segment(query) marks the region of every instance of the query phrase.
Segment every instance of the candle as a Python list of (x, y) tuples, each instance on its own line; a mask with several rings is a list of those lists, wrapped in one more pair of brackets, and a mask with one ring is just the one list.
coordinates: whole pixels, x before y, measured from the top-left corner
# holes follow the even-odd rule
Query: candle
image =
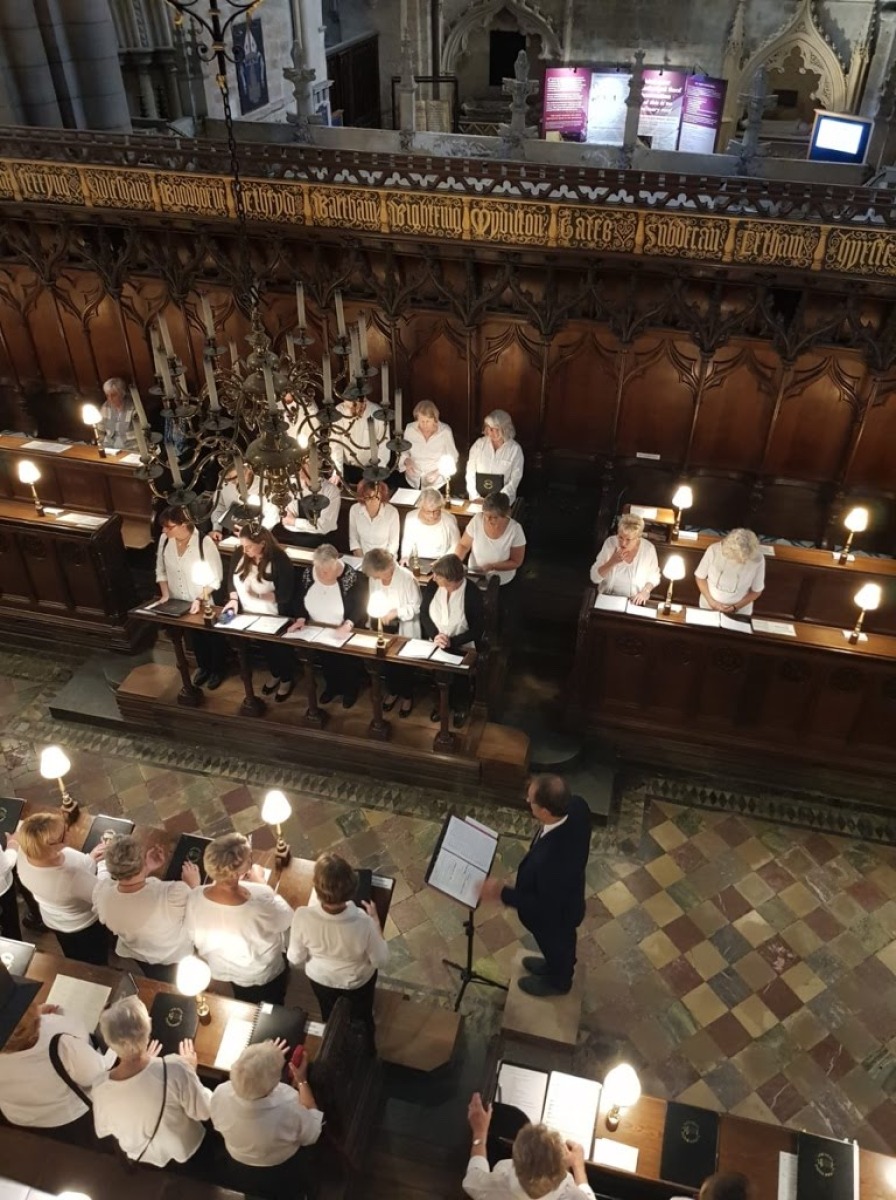
[(231, 360), (231, 366), (235, 368), (238, 362), (237, 349), (236, 344), (234, 340), (229, 340), (229, 352)]
[(165, 360), (163, 351), (153, 335), (150, 340), (154, 363), (154, 371), (160, 381), (164, 378), (163, 364)]
[(395, 388), (395, 429), (399, 430), (403, 429), (402, 418), (402, 401), (403, 397), (401, 388)]
[(322, 364), (323, 386), (323, 395), (324, 403), (330, 403), (332, 400), (332, 378), (331, 363), (328, 353), (323, 357)]
[(206, 359), (204, 362), (204, 369), (209, 401), (210, 409), (215, 412), (219, 411), (219, 401), (216, 383), (210, 362)]
[(168, 360), (166, 357), (162, 356), (160, 362), (162, 369), (162, 378), (164, 390), (166, 397), (173, 397), (175, 393), (174, 385)]
[(346, 335), (346, 329), (344, 311), (341, 291), (335, 291), (335, 305), (337, 321), (337, 326), (338, 334), (341, 339), (345, 339)]
[(211, 308), (207, 298), (203, 293), (200, 297), (201, 308), (206, 335), (208, 339), (213, 341), (215, 336), (215, 331)]
[(165, 316), (160, 313), (158, 318), (158, 322), (161, 335), (166, 355), (170, 358), (174, 358), (174, 353), (172, 341)]
[(243, 505), (247, 505), (248, 501), (248, 491), (242, 457), (237, 454), (234, 459), (234, 464), (237, 476), (238, 491)]
[(273, 383), (272, 372), (270, 366), (266, 364), (263, 367), (263, 371), (268, 408), (270, 412), (276, 412), (277, 408), (277, 401)]
[(166, 451), (169, 468), (176, 488), (183, 488), (183, 481), (175, 453), (172, 445), (170, 442), (166, 444)]
[(350, 375), (356, 378), (360, 377), (362, 372), (358, 327), (353, 325), (350, 331)]
[(376, 424), (374, 419), (371, 415), (367, 420), (368, 424), (368, 435), (370, 451), (370, 463), (374, 465), (378, 463), (378, 446), (376, 432)]
[(294, 362), (296, 361), (295, 350), (295, 342), (292, 334), (289, 332), (286, 336), (286, 348), (288, 357)]
[(387, 362), (384, 362), (381, 367), (381, 403), (384, 407), (388, 407), (390, 403), (389, 386), (389, 366)]
[(298, 326), (300, 330), (304, 331), (306, 327), (306, 315), (305, 308), (304, 287), (302, 283), (296, 283), (296, 298), (298, 321)]
[(141, 400), (138, 389), (132, 384), (130, 388), (130, 393), (137, 420), (137, 424), (145, 428), (149, 425)]
[(317, 492), (319, 489), (319, 459), (316, 445), (312, 445), (310, 449), (308, 462), (309, 468), (309, 476), (312, 491)]
[(366, 362), (368, 359), (368, 348), (366, 320), (362, 315), (358, 323), (359, 345), (361, 359)]
[(133, 425), (136, 441), (141, 458), (148, 459), (149, 455), (148, 447), (143, 429), (135, 414)]

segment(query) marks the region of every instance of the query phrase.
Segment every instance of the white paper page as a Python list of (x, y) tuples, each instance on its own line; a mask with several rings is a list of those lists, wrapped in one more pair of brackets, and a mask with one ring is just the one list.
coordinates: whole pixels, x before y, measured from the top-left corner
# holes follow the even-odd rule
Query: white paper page
[(38, 1193), (35, 1189), (31, 1189), (29, 1185), (6, 1179), (0, 1179), (0, 1200), (28, 1200), (29, 1195), (36, 1198), (45, 1194), (43, 1193)]
[(305, 1031), (308, 1036), (322, 1037), (325, 1031), (325, 1023), (313, 1021), (307, 1022)]
[(604, 594), (599, 594), (595, 601), (594, 608), (605, 611), (621, 612), (625, 612), (628, 601), (626, 597)]
[(479, 900), (482, 884), (485, 878), (485, 872), (446, 850), (443, 843), (427, 882), (433, 887), (458, 900), (470, 908), (475, 908)]
[(230, 1017), (227, 1021), (214, 1064), (216, 1068), (229, 1071), (244, 1049), (248, 1046), (253, 1030), (253, 1022), (242, 1018)]
[(555, 1071), (551, 1073), (544, 1109), (543, 1120), (545, 1124), (561, 1133), (564, 1139), (577, 1142), (587, 1147), (593, 1140), (601, 1089), (601, 1083), (592, 1080)]
[(138, 612), (153, 613), (158, 606), (163, 602), (160, 599), (141, 606), (137, 610)]
[(791, 623), (753, 618), (752, 623), (753, 629), (757, 632), (781, 636), (796, 637), (796, 631), (795, 626)]
[(772, 557), (775, 556), (775, 545), (760, 545), (760, 550), (763, 555)]
[(248, 614), (237, 614), (229, 622), (216, 621), (216, 627), (234, 631), (244, 631), (252, 627), (257, 619), (256, 615)]
[(513, 1106), (525, 1113), (533, 1124), (538, 1124), (541, 1120), (548, 1083), (548, 1073), (510, 1064), (502, 1063), (498, 1076), (496, 1098), (499, 1102)]
[(64, 1013), (77, 1015), (83, 1020), (88, 1030), (92, 1031), (96, 1028), (101, 1014), (111, 994), (112, 988), (60, 974), (56, 977), (45, 1002), (60, 1006)]
[(657, 608), (652, 606), (644, 605), (636, 605), (628, 601), (625, 610), (626, 614), (650, 618), (656, 618), (657, 614)]
[(720, 628), (720, 613), (714, 610), (705, 609), (690, 607), (685, 608), (685, 620), (686, 624), (716, 628)]
[(591, 1160), (599, 1164), (634, 1173), (637, 1169), (638, 1153), (638, 1148), (606, 1138), (595, 1138)]
[(486, 873), (490, 868), (496, 851), (497, 835), (453, 816), (449, 820), (441, 848), (457, 855)]
[(414, 507), (420, 498), (420, 491), (405, 487), (399, 487), (391, 498), (391, 504)]
[(342, 561), (356, 570), (360, 570), (363, 561), (363, 557), (348, 555), (342, 555)]
[(794, 1153), (779, 1151), (777, 1200), (797, 1200), (797, 1171), (798, 1155)]
[(655, 507), (635, 505), (630, 505), (629, 510), (630, 514), (641, 517), (646, 520), (655, 520), (658, 515), (658, 509)]
[(62, 515), (66, 511), (62, 508), (44, 505), (44, 513), (51, 516), (58, 517)]
[(62, 512), (56, 519), (57, 521), (83, 528), (100, 528), (108, 519), (108, 517), (81, 513), (67, 512)]
[(678, 540), (696, 541), (699, 535), (698, 535), (697, 531), (692, 531), (680, 530), (678, 536)]
[(218, 543), (219, 549), (234, 550), (239, 549), (239, 539), (235, 536), (229, 536), (224, 538)]
[(476, 512), (481, 511), (483, 504), (483, 500), (480, 498), (468, 500), (466, 503), (469, 510)]
[(394, 879), (374, 874), (372, 876), (372, 886), (377, 887), (384, 888), (390, 891), (394, 889)]
[(734, 619), (720, 612), (720, 627), (726, 630), (751, 634), (752, 630), (751, 624), (746, 621)]
[(464, 656), (450, 653), (437, 647), (431, 656), (431, 660), (459, 667), (463, 665)]
[(138, 453), (130, 452), (117, 460), (119, 464), (128, 465), (133, 465), (140, 466), (142, 463), (141, 457)]
[[(834, 562), (839, 562), (842, 552), (836, 550), (831, 552), (831, 557)], [(846, 562), (851, 562), (855, 561), (855, 556), (852, 552), (846, 555)]]
[[(285, 546), (284, 548), (289, 559), (294, 562), (309, 564), (313, 561), (313, 550), (304, 547), (290, 546)], [(225, 545), (222, 541), (221, 546)]]
[(426, 659), (430, 658), (433, 654), (435, 649), (434, 643), (421, 639), (412, 638), (402, 646), (398, 653), (398, 657), (403, 658)]
[(352, 637), (352, 630), (344, 631), (339, 628), (324, 627), (315, 642), (319, 645), (327, 645), (335, 647), (341, 647)]
[(48, 453), (58, 454), (63, 453), (70, 448), (70, 444), (61, 444), (57, 442), (37, 439), (22, 443), (21, 449), (40, 451)]
[(376, 649), (378, 639), (376, 634), (356, 633), (352, 635), (348, 644), (359, 649), (370, 650)]
[(264, 634), (277, 634), (287, 623), (287, 618), (280, 616), (265, 615), (256, 617), (252, 626), (253, 632)]
[(316, 642), (323, 631), (322, 627), (314, 626), (304, 626), (303, 628), (284, 634), (284, 640), (299, 640), (305, 642)]
[(464, 818), (465, 822), (475, 829), (480, 831), (496, 839), (498, 835), (497, 831), (474, 818), (470, 816)]

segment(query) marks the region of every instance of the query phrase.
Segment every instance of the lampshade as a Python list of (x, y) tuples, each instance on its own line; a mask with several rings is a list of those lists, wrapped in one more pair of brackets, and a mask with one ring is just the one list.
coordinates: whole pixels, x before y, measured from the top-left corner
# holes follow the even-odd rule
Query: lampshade
[(641, 1084), (635, 1071), (628, 1063), (622, 1063), (609, 1070), (603, 1085), (602, 1101), (608, 1107), (629, 1107), (636, 1104), (641, 1094)]
[(368, 600), (368, 613), (371, 618), (376, 619), (380, 619), (384, 617), (389, 610), (389, 602), (384, 592), (380, 589), (370, 592)]
[(196, 586), (205, 588), (213, 586), (215, 579), (213, 569), (209, 563), (201, 559), (193, 564), (191, 572), (192, 581)]
[(87, 1193), (66, 1190), (58, 1194), (57, 1200), (91, 1200), (91, 1197)]
[(677, 581), (683, 579), (686, 573), (685, 563), (682, 555), (672, 554), (667, 557), (663, 565), (662, 570), (663, 576), (670, 581)]
[(84, 423), (90, 425), (97, 425), (103, 420), (99, 409), (93, 403), (85, 403), (81, 409), (81, 418)]
[(247, 506), (251, 508), (261, 508), (262, 501), (261, 496), (257, 493), (250, 493), (247, 497)]
[(848, 512), (844, 520), (844, 524), (847, 530), (854, 533), (864, 532), (868, 526), (869, 514), (867, 509), (863, 507), (855, 507)]
[(61, 779), (71, 768), (71, 762), (60, 746), (51, 746), (46, 748), (41, 752), (39, 768), (42, 777), (49, 780)]
[(309, 444), (309, 436), (307, 432), (303, 431), (298, 434), (297, 440), (299, 447), (303, 450), (307, 449)]
[(28, 460), (22, 460), (18, 466), (18, 474), (21, 482), (30, 485), (35, 483), (41, 478), (41, 474), (37, 466), (32, 462)]
[(290, 817), (292, 810), (290, 803), (285, 794), (280, 790), (273, 789), (267, 792), (264, 798), (261, 810), (261, 818), (267, 825), (281, 825)]
[(439, 472), (443, 477), (448, 478), (454, 475), (456, 471), (457, 465), (455, 458), (449, 454), (445, 454), (439, 457), (438, 468)]
[(196, 996), (207, 988), (211, 978), (211, 972), (208, 963), (194, 955), (188, 955), (178, 963), (176, 974), (176, 986), (179, 992), (188, 996)]
[(854, 595), (854, 600), (857, 606), (864, 611), (877, 609), (881, 603), (882, 591), (880, 585), (869, 583), (860, 588), (858, 592)]
[(690, 508), (693, 504), (693, 492), (691, 487), (687, 485), (680, 485), (675, 492), (672, 499), (673, 506), (679, 509)]

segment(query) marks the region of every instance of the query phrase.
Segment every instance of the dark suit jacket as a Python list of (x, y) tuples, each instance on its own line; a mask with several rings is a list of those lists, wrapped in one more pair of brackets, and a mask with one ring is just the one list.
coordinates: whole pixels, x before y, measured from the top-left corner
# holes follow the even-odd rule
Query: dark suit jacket
[(517, 909), (521, 921), (530, 931), (563, 923), (576, 927), (583, 921), (585, 912), (585, 870), (590, 849), (591, 817), (586, 803), (580, 796), (573, 796), (570, 801), (567, 819), (563, 825), (537, 839), (519, 865), (515, 885), (503, 888), (501, 898), (504, 904)]
[[(465, 580), (464, 607), (467, 630), (462, 634), (451, 639), (450, 644), (451, 652), (458, 653), (463, 645), (471, 641), (478, 649), (482, 640), (484, 628), (484, 610), (483, 593), (471, 580)], [(422, 603), (420, 617), (423, 637), (431, 641), (439, 631), (431, 617), (430, 608), (438, 589), (434, 581), (430, 581), (422, 590)]]

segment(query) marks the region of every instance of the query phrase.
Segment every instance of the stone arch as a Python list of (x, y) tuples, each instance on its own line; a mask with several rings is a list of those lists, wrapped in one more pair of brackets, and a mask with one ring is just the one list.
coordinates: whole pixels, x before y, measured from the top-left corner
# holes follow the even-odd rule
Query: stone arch
[(458, 58), (465, 52), (470, 34), (477, 26), (485, 30), (502, 10), (506, 10), (517, 19), (521, 32), (527, 35), (540, 37), (542, 46), (541, 57), (560, 62), (562, 58), (562, 46), (553, 26), (537, 5), (529, 0), (475, 0), (448, 30), (443, 43), (441, 57), (441, 68), (444, 74), (455, 74)]

